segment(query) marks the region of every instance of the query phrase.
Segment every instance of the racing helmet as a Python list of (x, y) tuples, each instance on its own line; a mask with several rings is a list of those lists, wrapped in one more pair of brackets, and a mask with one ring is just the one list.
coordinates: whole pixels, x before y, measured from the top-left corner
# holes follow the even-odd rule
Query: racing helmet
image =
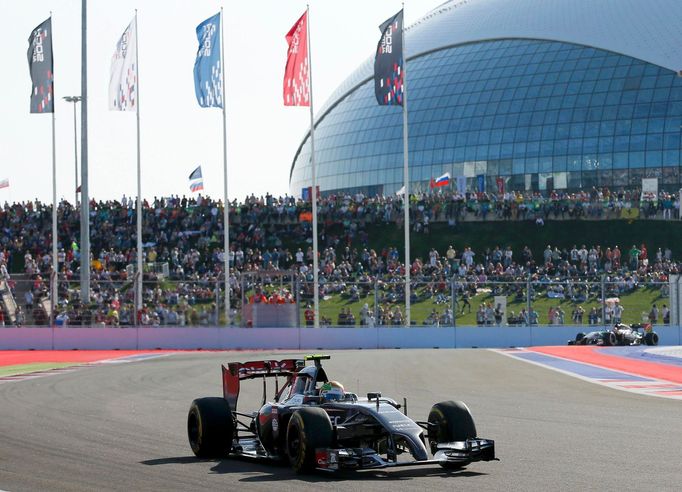
[(326, 381), (320, 389), (320, 395), (323, 401), (337, 401), (345, 399), (345, 393), (344, 388), (342, 384), (336, 381)]

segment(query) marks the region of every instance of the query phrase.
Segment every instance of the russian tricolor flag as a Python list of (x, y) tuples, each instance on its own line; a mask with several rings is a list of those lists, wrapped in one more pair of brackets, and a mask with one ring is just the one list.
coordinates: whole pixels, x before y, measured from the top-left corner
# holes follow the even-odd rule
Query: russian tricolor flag
[(450, 173), (446, 173), (434, 180), (432, 178), (430, 185), (431, 189), (438, 187), (448, 186), (450, 184), (450, 180), (451, 178)]

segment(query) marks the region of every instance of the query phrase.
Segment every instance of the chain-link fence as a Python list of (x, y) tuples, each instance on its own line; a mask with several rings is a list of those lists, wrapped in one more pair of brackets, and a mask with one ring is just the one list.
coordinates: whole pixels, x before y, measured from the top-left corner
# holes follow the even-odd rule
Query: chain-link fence
[[(667, 282), (638, 282), (632, 279), (609, 283), (604, 279), (588, 280), (573, 280), (477, 281), (453, 279), (433, 282), (411, 281), (410, 321), (412, 326), (516, 326), (539, 325), (598, 325), (618, 323), (644, 323), (663, 324), (670, 322), (670, 288)], [(402, 325), (406, 324), (405, 283), (397, 278), (392, 281), (379, 281), (359, 283), (339, 282), (323, 283), (320, 288), (320, 324), (331, 326), (381, 326)], [(301, 283), (302, 319), (306, 319), (305, 312), (312, 310), (311, 297), (312, 283)]]
[[(666, 324), (670, 322), (670, 286), (669, 282), (639, 281), (635, 275), (612, 281), (607, 278), (556, 280), (549, 277), (508, 281), (468, 278), (441, 279), (434, 281), (412, 280), (410, 319), (412, 326), (517, 326), (540, 325), (610, 325), (616, 323), (639, 323)], [(226, 326), (224, 284), (222, 279), (144, 280), (142, 292), (142, 309), (138, 311), (135, 306), (136, 288), (134, 280), (92, 280), (90, 304), (81, 303), (80, 283), (76, 280), (60, 278), (58, 284), (58, 302), (53, 307), (50, 297), (50, 279), (36, 278), (3, 280), (0, 284), (0, 321), (6, 325), (133, 326)], [(407, 322), (403, 277), (396, 277), (351, 282), (340, 279), (321, 281), (319, 295), (320, 326), (404, 326)], [(261, 272), (233, 277), (230, 281), (230, 325), (235, 326), (262, 326), (265, 319), (262, 315), (259, 323), (254, 322), (254, 310), (249, 305), (287, 306), (279, 310), (287, 313), (287, 325), (314, 326), (314, 284), (303, 274), (291, 272)], [(270, 307), (269, 311), (277, 313), (277, 308)]]

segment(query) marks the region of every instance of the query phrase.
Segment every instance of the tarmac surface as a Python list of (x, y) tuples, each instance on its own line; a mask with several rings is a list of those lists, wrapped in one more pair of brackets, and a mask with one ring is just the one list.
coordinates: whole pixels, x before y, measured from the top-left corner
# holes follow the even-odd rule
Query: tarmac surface
[[(186, 438), (186, 415), (192, 398), (221, 395), (220, 363), (235, 360), (283, 359), (303, 355), (289, 352), (185, 353), (126, 363), (97, 365), (55, 375), (0, 384), (0, 489), (9, 491), (60, 490), (331, 490), (349, 487), (362, 491), (445, 490), (679, 490), (682, 476), (682, 407), (679, 401), (632, 394), (596, 385), (487, 350), (387, 350), (331, 352), (333, 358), (324, 364), (329, 377), (343, 382), (347, 389), (361, 395), (373, 390), (400, 401), (407, 396), (410, 417), (425, 420), (432, 403), (451, 399), (465, 401), (472, 411), (480, 437), (495, 439), (499, 462), (474, 463), (461, 472), (447, 472), (436, 466), (297, 476), (287, 466), (239, 459), (201, 460), (194, 458)], [(255, 410), (260, 403), (262, 384), (254, 381), (243, 385), (238, 408), (243, 411)]]

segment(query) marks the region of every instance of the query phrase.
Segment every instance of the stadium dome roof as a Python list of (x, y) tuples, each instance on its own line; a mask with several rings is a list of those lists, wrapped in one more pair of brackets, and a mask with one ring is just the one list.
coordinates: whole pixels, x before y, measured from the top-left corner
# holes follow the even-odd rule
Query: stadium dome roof
[[(682, 67), (682, 0), (451, 0), (442, 4), (408, 27), (405, 42), (407, 60), (432, 51), (467, 43), (510, 38), (558, 41), (588, 46), (629, 56), (678, 72)], [(318, 113), (319, 119), (342, 97), (373, 76), (373, 57), (370, 57), (338, 87)], [(409, 68), (408, 64), (408, 86), (409, 90)]]

